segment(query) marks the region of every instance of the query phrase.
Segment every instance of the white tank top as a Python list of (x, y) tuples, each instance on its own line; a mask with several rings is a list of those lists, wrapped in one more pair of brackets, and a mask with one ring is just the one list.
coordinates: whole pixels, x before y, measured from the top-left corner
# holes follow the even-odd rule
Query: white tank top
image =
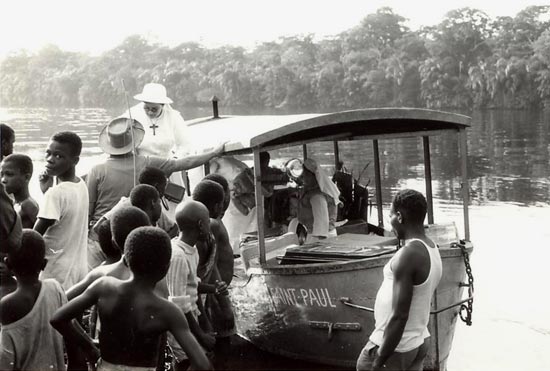
[[(398, 352), (406, 352), (414, 349), (418, 347), (423, 343), (425, 338), (429, 337), (428, 324), (432, 296), (440, 281), (442, 274), (442, 263), (438, 247), (432, 248), (420, 239), (413, 239), (408, 242), (416, 240), (422, 243), (426, 248), (430, 257), (430, 270), (427, 279), (422, 283), (413, 287), (413, 295), (408, 319), (401, 339), (395, 350)], [(391, 269), (391, 265), (402, 249), (389, 260), (383, 270), (384, 280), (377, 294), (375, 304), (375, 329), (370, 337), (371, 342), (379, 346), (382, 344), (384, 333), (390, 319), (392, 313), (393, 285), (394, 275)]]

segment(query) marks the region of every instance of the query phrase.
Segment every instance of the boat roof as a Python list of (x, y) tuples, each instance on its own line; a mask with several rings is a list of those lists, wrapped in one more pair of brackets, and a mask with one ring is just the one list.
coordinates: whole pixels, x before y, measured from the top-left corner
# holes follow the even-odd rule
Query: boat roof
[(296, 145), (316, 141), (351, 140), (351, 139), (397, 137), (432, 135), (438, 131), (463, 129), (470, 126), (471, 118), (463, 115), (433, 110), (413, 108), (376, 108), (327, 113), (279, 115), (221, 116), (217, 118), (212, 117), (202, 118), (187, 121), (187, 125), (193, 138), (200, 138), (200, 147), (204, 148), (213, 147), (223, 141), (227, 142), (225, 146), (225, 152), (234, 152), (249, 151), (254, 148), (264, 148)]

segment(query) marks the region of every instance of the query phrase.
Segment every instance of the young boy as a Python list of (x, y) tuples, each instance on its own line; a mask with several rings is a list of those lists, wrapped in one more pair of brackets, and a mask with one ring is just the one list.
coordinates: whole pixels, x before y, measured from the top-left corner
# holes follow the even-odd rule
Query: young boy
[(67, 290), (67, 298), (71, 300), (82, 293), (94, 282), (98, 279), (104, 276), (111, 276), (120, 279), (128, 279), (131, 275), (124, 257), (124, 247), (126, 239), (130, 232), (139, 227), (144, 226), (150, 226), (149, 218), (145, 212), (136, 207), (130, 206), (119, 209), (115, 212), (109, 222), (111, 227), (112, 243), (121, 252), (121, 257), (117, 262), (107, 265), (101, 265), (95, 268), (91, 271), (79, 282)]
[(79, 315), (83, 310), (93, 305), (97, 305), (102, 327), (99, 339), (99, 346), (101, 353), (98, 370), (122, 369), (122, 367), (155, 370), (157, 361), (157, 353), (163, 333), (169, 331), (189, 356), (192, 366), (196, 369), (213, 369), (200, 346), (191, 334), (183, 313), (176, 305), (157, 296), (153, 291), (156, 283), (166, 275), (170, 262), (171, 252), (169, 236), (163, 231), (154, 227), (140, 227), (130, 233), (125, 244), (125, 253), (128, 264), (133, 275), (130, 279), (123, 281), (110, 277), (103, 277), (90, 286), (83, 294), (77, 297), (57, 311), (50, 323), (69, 341), (79, 344), (89, 355), (90, 361), (96, 356), (96, 350), (91, 338), (75, 330), (71, 323), (72, 319)]
[(0, 154), (0, 162), (5, 157), (13, 153), (13, 145), (15, 141), (15, 132), (11, 127), (4, 123), (0, 123), (0, 139), (1, 143)]
[(3, 298), (0, 302), (0, 310), (2, 322), (1, 335), (0, 370), (65, 370), (62, 338), (54, 329), (49, 326), (49, 322), (55, 311), (67, 302), (65, 295), (59, 283), (54, 279), (39, 280), (39, 274), (46, 264), (45, 255), (45, 244), (41, 235), (31, 229), (23, 229), (21, 247), (12, 251), (8, 255), (7, 264), (13, 271), (17, 279), (17, 290)]
[(111, 231), (111, 225), (109, 220), (104, 220), (100, 222), (96, 229), (99, 243), (101, 249), (106, 258), (102, 265), (106, 265), (113, 264), (119, 261), (122, 256), (121, 250), (114, 244)]
[[(87, 260), (88, 193), (85, 182), (75, 175), (75, 168), (78, 162), (82, 147), (81, 138), (75, 133), (66, 131), (54, 134), (49, 141), (46, 151), (46, 178), (57, 177), (57, 183), (46, 191), (34, 229), (44, 236), (46, 247), (46, 257), (49, 263), (42, 274), (42, 278), (55, 278), (65, 290), (83, 278), (88, 271)], [(43, 179), (44, 183), (49, 179)]]
[[(196, 201), (190, 200), (177, 207), (176, 218), (180, 231), (179, 237), (172, 240), (172, 256), (166, 279), (170, 296), (170, 300), (177, 304), (185, 315), (192, 333), (203, 347), (211, 351), (216, 340), (199, 327), (198, 319), (200, 315), (198, 303), (198, 286), (200, 280), (197, 275), (197, 270), (199, 262), (199, 254), (195, 246), (199, 241), (203, 241), (208, 238), (210, 231), (210, 222), (208, 210), (204, 205)], [(186, 354), (175, 342), (173, 338), (168, 338), (176, 359), (176, 370), (186, 370), (189, 365)]]
[[(135, 206), (144, 211), (148, 216), (150, 220), (150, 225), (156, 226), (162, 215), (162, 207), (159, 193), (155, 187), (145, 184), (140, 184), (133, 188), (128, 198), (125, 197), (121, 198), (120, 202), (110, 211), (100, 218), (98, 222), (92, 227), (94, 232), (89, 235), (95, 235), (92, 240), (97, 239), (97, 226), (102, 222), (110, 219), (113, 214), (122, 208), (130, 206)], [(90, 269), (93, 269), (102, 263), (106, 258), (105, 254), (101, 251), (98, 251), (96, 247), (91, 245), (91, 241), (89, 241), (88, 250), (88, 264)]]
[(6, 192), (13, 195), (15, 200), (14, 207), (20, 216), (23, 228), (33, 228), (39, 211), (38, 203), (30, 196), (28, 187), (33, 171), (33, 164), (31, 158), (23, 154), (11, 154), (3, 159), (0, 170), (2, 184), (4, 185)]
[[(218, 282), (222, 282), (228, 286), (232, 281), (234, 269), (234, 261), (233, 252), (227, 231), (221, 219), (225, 211), (229, 205), (230, 195), (229, 186), (227, 180), (219, 174), (209, 174), (201, 182), (207, 186), (199, 185), (195, 188), (193, 196), (196, 200), (208, 203), (206, 200), (210, 198), (209, 193), (214, 192), (214, 187), (208, 183), (212, 181), (222, 187), (223, 193), (223, 202), (221, 208), (213, 204), (209, 205), (210, 224), (216, 247), (215, 267), (207, 283), (216, 285)], [(230, 347), (230, 336), (236, 333), (234, 314), (227, 290), (224, 288), (224, 294), (208, 293), (204, 302), (204, 306), (214, 332), (216, 333), (216, 344), (217, 350), (216, 357), (217, 367), (224, 367), (225, 358)]]

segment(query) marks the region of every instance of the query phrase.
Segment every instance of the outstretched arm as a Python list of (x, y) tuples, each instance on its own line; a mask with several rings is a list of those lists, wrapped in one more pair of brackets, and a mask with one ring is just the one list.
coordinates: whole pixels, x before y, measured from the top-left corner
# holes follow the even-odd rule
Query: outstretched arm
[(167, 315), (168, 322), (168, 329), (185, 352), (191, 363), (191, 369), (198, 370), (212, 370), (213, 368), (210, 362), (196, 339), (191, 332), (186, 317), (189, 318), (188, 316), (183, 316), (181, 310), (174, 305), (170, 305)]
[(209, 152), (198, 155), (189, 156), (176, 160), (176, 170), (179, 171), (188, 170), (199, 166), (204, 164), (214, 158), (222, 154), (224, 150), (225, 143), (221, 143), (223, 144), (218, 145), (215, 149)]
[(86, 277), (71, 287), (66, 291), (67, 300), (71, 300), (76, 297), (80, 295), (93, 283), (102, 276), (97, 270), (92, 270), (85, 276)]

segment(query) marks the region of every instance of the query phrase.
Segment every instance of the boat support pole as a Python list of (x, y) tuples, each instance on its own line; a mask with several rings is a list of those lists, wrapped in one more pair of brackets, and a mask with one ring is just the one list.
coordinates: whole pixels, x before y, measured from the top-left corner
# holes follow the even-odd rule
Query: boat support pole
[(469, 213), (468, 209), (469, 205), (469, 184), (467, 172), (467, 135), (465, 129), (460, 129), (459, 134), (460, 145), (461, 161), (461, 170), (462, 182), (461, 186), (463, 202), (464, 226), (465, 240), (470, 241), (469, 218)]
[(261, 180), (260, 153), (260, 149), (255, 147), (253, 151), (254, 163), (254, 172), (255, 192), (255, 196), (257, 215), (257, 226), (258, 240), (259, 256), (260, 264), (263, 265), (266, 263), (266, 259), (265, 242), (264, 238), (265, 234), (264, 231), (264, 200), (262, 191)]
[(428, 224), (434, 224), (433, 205), (432, 181), (431, 166), (430, 150), (429, 143), (429, 136), (423, 136), (424, 162), (425, 181), (426, 189), (426, 195), (428, 210), (427, 209), (428, 219)]
[(378, 226), (383, 228), (383, 219), (382, 200), (381, 177), (380, 164), (379, 151), (378, 140), (374, 138), (373, 142), (373, 146), (375, 171), (375, 178), (376, 198), (378, 214)]
[[(334, 154), (335, 168), (335, 172), (336, 172), (340, 160), (339, 149), (338, 141), (334, 140), (336, 141), (333, 141)], [(342, 170), (343, 172), (343, 169)]]
[(307, 159), (307, 145), (305, 144), (302, 145), (303, 158), (304, 160)]

